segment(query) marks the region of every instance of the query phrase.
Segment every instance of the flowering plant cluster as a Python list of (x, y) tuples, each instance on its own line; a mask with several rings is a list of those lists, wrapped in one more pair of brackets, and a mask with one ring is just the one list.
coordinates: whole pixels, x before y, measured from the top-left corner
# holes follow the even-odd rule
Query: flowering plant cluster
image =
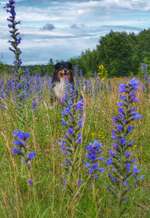
[(109, 171), (108, 175), (111, 183), (108, 189), (116, 196), (118, 201), (120, 205), (127, 199), (127, 195), (129, 191), (133, 185), (133, 180), (135, 186), (139, 178), (138, 176), (140, 171), (137, 166), (137, 161), (134, 157), (132, 152), (132, 148), (134, 144), (134, 141), (130, 139), (130, 135), (135, 127), (133, 126), (134, 121), (138, 120), (143, 117), (137, 111), (137, 107), (134, 105), (138, 102), (138, 98), (136, 97), (136, 93), (138, 88), (139, 82), (135, 79), (131, 79), (128, 84), (121, 84), (119, 88), (120, 97), (120, 101), (117, 103), (118, 107), (118, 115), (113, 118), (113, 124), (114, 128), (112, 131), (112, 137), (113, 141), (112, 148), (109, 152), (109, 159), (107, 160), (107, 164), (109, 167)]
[(9, 49), (14, 53), (15, 57), (14, 65), (15, 67), (15, 72), (18, 76), (20, 67), (22, 63), (20, 55), (21, 55), (21, 51), (19, 47), (19, 45), (21, 42), (21, 37), (19, 31), (17, 27), (18, 24), (20, 24), (20, 21), (16, 21), (16, 17), (15, 4), (16, 4), (15, 0), (9, 0), (7, 4), (6, 5), (6, 9), (7, 11), (10, 15), (7, 19), (9, 23), (8, 25), (11, 38), (11, 40), (9, 40), (10, 45), (11, 45)]
[(86, 152), (87, 150), (86, 159), (85, 166), (87, 167), (88, 171), (88, 173), (92, 176), (97, 179), (99, 177), (99, 173), (103, 173), (105, 170), (105, 169), (101, 167), (103, 160), (104, 162), (104, 157), (102, 155), (102, 149), (103, 145), (97, 140), (94, 140), (94, 142), (89, 144), (89, 145), (86, 146)]
[(29, 80), (25, 73), (21, 67), (22, 63), (21, 56), (21, 50), (19, 47), (19, 46), (21, 42), (21, 38), (19, 30), (17, 27), (19, 23), (21, 22), (16, 20), (16, 9), (15, 11), (16, 1), (14, 0), (8, 0), (8, 2), (6, 5), (6, 10), (8, 14), (9, 12), (9, 16), (7, 19), (9, 23), (8, 25), (11, 39), (9, 40), (10, 46), (9, 48), (11, 52), (12, 51), (15, 56), (14, 66), (15, 72), (15, 98), (16, 102), (17, 112), (19, 123), (19, 128), (23, 128), (24, 126), (24, 119), (25, 121), (24, 112), (24, 101), (28, 95), (29, 93)]
[(73, 85), (68, 82), (66, 82), (65, 96), (64, 97), (63, 102), (64, 108), (62, 112), (62, 124), (65, 130), (65, 134), (62, 140), (61, 141), (61, 148), (65, 158), (64, 165), (66, 171), (68, 176), (70, 177), (74, 173), (72, 172), (78, 171), (79, 163), (79, 154), (80, 146), (79, 146), (82, 142), (82, 135), (83, 119), (84, 101), (82, 96), (79, 96)]
[[(31, 135), (27, 132), (24, 132), (20, 130), (15, 130), (13, 133), (14, 138), (15, 136), (15, 141), (14, 139), (13, 144), (16, 146), (12, 148), (12, 154), (16, 156), (19, 156), (24, 164), (26, 164), (27, 168), (30, 169), (31, 167), (31, 163), (34, 158), (35, 158), (36, 154), (34, 151), (30, 152), (28, 152), (28, 147), (27, 142), (30, 136)], [(31, 180), (31, 177), (28, 181), (29, 184), (31, 185), (32, 178)]]

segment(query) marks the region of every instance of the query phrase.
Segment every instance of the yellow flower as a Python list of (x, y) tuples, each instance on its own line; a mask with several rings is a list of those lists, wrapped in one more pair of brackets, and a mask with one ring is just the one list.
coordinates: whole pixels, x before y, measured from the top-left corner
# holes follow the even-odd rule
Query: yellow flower
[(101, 80), (103, 80), (107, 78), (107, 75), (108, 73), (105, 67), (104, 68), (104, 64), (103, 66), (102, 64), (98, 66), (98, 74)]

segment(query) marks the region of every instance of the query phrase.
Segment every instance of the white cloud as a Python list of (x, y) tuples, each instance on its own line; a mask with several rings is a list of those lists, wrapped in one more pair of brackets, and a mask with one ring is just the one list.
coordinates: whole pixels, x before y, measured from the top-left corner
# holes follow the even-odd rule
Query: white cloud
[[(111, 30), (121, 31), (125, 30), (128, 32), (134, 31), (136, 34), (140, 29), (149, 27), (150, 19), (150, 0), (84, 0), (75, 0), (71, 1), (67, 0), (62, 1), (46, 0), (36, 1), (32, 0), (31, 2), (35, 1), (34, 7), (26, 0), (27, 5), (19, 4), (19, 0), (18, 0), (17, 9), (17, 19), (23, 21), (19, 28), (23, 38), (21, 47), (25, 52), (25, 61), (30, 61), (29, 58), (31, 58), (33, 62), (36, 55), (36, 50), (40, 49), (44, 52), (45, 50), (45, 55), (39, 57), (42, 61), (51, 51), (51, 56), (65, 57), (69, 57), (69, 55), (75, 55), (80, 54), (81, 51), (90, 48), (94, 48), (100, 36), (103, 36)], [(1, 21), (0, 30), (0, 41), (2, 42), (0, 45), (0, 51), (4, 53), (7, 49), (7, 55), (9, 55), (8, 50), (8, 40), (9, 36), (6, 18), (8, 16), (4, 9), (0, 6), (0, 16)], [(44, 32), (41, 27), (49, 23), (56, 27), (51, 31), (45, 30)], [(30, 52), (34, 54), (33, 56), (26, 57)], [(47, 1), (47, 6), (41, 6), (43, 1), (43, 5)], [(0, 0), (4, 4), (5, 1)]]
[(101, 7), (109, 9), (116, 8), (121, 8), (133, 10), (139, 10), (146, 11), (150, 10), (150, 4), (149, 0), (93, 0), (92, 2), (92, 0), (84, 4), (89, 5), (89, 7)]

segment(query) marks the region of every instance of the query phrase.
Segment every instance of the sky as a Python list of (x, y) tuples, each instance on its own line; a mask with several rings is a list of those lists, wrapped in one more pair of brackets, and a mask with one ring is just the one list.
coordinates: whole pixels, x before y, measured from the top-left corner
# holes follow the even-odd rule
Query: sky
[[(23, 64), (47, 64), (50, 58), (57, 60), (66, 60), (70, 58), (79, 56), (81, 52), (87, 49), (94, 49), (99, 42), (100, 38), (112, 30), (117, 31), (122, 31), (138, 33), (144, 29), (150, 28), (150, 0), (16, 0), (17, 4), (16, 5), (17, 19), (22, 21), (19, 27), (22, 38), (22, 42), (20, 47), (22, 51), (22, 56)], [(13, 63), (13, 56), (9, 50), (8, 47), (9, 34), (6, 20), (8, 15), (3, 7), (6, 4), (7, 0), (0, 0), (0, 61), (9, 64)]]

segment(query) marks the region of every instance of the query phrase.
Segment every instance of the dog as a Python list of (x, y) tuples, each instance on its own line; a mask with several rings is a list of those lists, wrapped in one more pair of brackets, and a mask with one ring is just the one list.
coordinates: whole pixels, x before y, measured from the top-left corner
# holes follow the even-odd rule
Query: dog
[(60, 62), (55, 65), (55, 67), (52, 79), (52, 89), (56, 99), (57, 99), (56, 104), (54, 105), (61, 104), (63, 107), (63, 99), (66, 93), (66, 82), (70, 84), (72, 88), (74, 94), (73, 101), (75, 106), (79, 100), (80, 100), (81, 103), (81, 99), (83, 102), (83, 107), (81, 117), (82, 115), (81, 124), (81, 135), (82, 137), (86, 116), (85, 111), (85, 107), (86, 103), (83, 92), (78, 90), (77, 89), (75, 86), (75, 77), (73, 71), (73, 67), (71, 63), (69, 62)]
[(71, 63), (69, 62), (60, 62), (55, 65), (55, 67), (52, 79), (52, 89), (54, 94), (57, 99), (60, 103), (63, 98), (65, 94), (65, 88), (66, 82), (69, 82), (72, 86), (73, 88), (74, 86), (74, 80), (73, 67)]

